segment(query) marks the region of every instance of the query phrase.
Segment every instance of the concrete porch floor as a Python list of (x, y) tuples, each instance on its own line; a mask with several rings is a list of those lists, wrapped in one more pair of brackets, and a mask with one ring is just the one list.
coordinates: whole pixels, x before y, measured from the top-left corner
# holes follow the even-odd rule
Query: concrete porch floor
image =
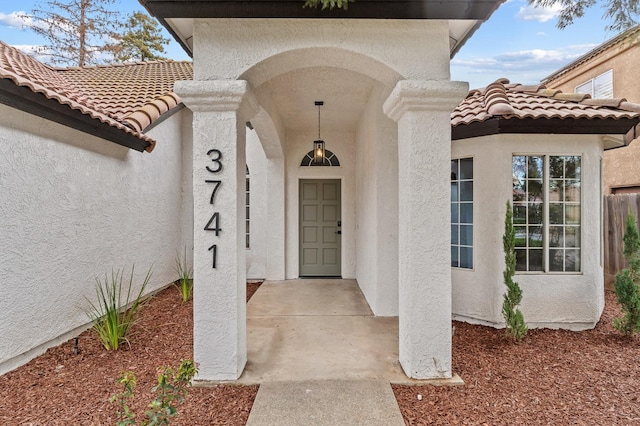
[(265, 281), (247, 304), (247, 329), (248, 361), (244, 371), (237, 384), (254, 384), (287, 381), (380, 379), (390, 383), (407, 384), (463, 384), (456, 374), (453, 379), (421, 381), (409, 379), (404, 373), (398, 361), (398, 317), (374, 317), (355, 280), (325, 279), (301, 279), (282, 281)]

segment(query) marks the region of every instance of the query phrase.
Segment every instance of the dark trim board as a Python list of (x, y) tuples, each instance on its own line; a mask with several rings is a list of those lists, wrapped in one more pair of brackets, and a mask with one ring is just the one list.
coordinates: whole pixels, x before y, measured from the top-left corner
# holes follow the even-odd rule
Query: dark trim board
[(139, 0), (156, 18), (317, 18), (340, 19), (457, 19), (486, 20), (505, 0), (357, 0), (349, 5), (348, 10), (337, 9), (303, 8), (304, 0), (246, 0), (240, 1), (208, 0)]
[(0, 79), (0, 103), (83, 132), (114, 143), (142, 152), (148, 147), (149, 143), (122, 130), (118, 129), (71, 108), (67, 105), (60, 104), (57, 100), (47, 98), (43, 94), (34, 92), (29, 87), (17, 86), (13, 81), (6, 79)]
[(452, 127), (452, 140), (456, 140), (498, 134), (611, 134), (624, 135), (638, 123), (638, 119), (600, 119), (540, 118), (536, 119), (530, 118), (521, 119), (517, 118), (506, 119), (502, 118), (493, 118), (485, 121)]

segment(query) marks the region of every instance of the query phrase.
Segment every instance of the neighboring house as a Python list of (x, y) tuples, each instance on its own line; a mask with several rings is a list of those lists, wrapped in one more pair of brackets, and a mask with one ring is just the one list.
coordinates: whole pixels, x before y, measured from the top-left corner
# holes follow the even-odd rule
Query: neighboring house
[[(603, 149), (624, 144), (624, 137), (640, 120), (637, 104), (594, 105), (583, 97), (500, 80), (485, 89), (468, 92), (467, 84), (449, 81), (449, 57), (500, 2), (426, 1), (410, 11), (396, 2), (358, 0), (347, 13), (332, 11), (329, 19), (301, 20), (298, 15), (321, 13), (299, 7), (298, 2), (201, 2), (144, 2), (194, 55), (193, 76), (178, 63), (156, 63), (55, 71), (3, 45), (0, 66), (3, 88), (0, 121), (0, 154), (9, 160), (0, 177), (3, 222), (0, 236), (10, 250), (0, 256), (0, 269), (10, 284), (1, 303), (2, 366), (14, 365), (40, 348), (85, 326), (81, 305), (93, 293), (92, 275), (132, 261), (142, 270), (155, 263), (154, 289), (171, 282), (175, 253), (183, 244), (194, 250), (194, 358), (200, 365), (198, 380), (235, 380), (246, 364), (246, 280), (256, 278), (275, 280), (328, 276), (356, 279), (375, 315), (399, 317), (399, 360), (407, 375), (414, 378), (451, 377), (451, 318), (503, 327), (500, 308), (504, 291), (502, 239), (506, 200), (513, 200), (517, 235), (518, 281), (524, 290), (522, 309), (531, 327), (582, 329), (595, 326), (603, 309), (601, 250), (600, 165)], [(319, 133), (327, 145), (319, 167), (310, 161)], [(153, 152), (140, 154), (111, 143), (112, 133), (126, 138), (127, 143)], [(25, 110), (4, 92), (33, 98), (36, 107)], [(124, 69), (150, 76), (111, 79)], [(73, 117), (59, 126), (51, 107)], [(158, 98), (176, 100), (157, 111)], [(117, 94), (129, 94), (140, 102), (128, 109), (130, 99)], [(102, 85), (115, 96), (99, 96)], [(315, 101), (324, 101), (319, 118)]]
[[(551, 88), (556, 88), (564, 92), (589, 94), (593, 98), (603, 99), (608, 98), (620, 99), (624, 98), (631, 102), (640, 102), (640, 80), (638, 76), (638, 64), (640, 64), (640, 25), (622, 33), (592, 50), (545, 78), (542, 83)], [(604, 192), (608, 194), (640, 192), (640, 169), (637, 165), (637, 160), (640, 156), (640, 143), (637, 139), (628, 146), (606, 152), (604, 158)], [(636, 137), (640, 136), (640, 132), (636, 132)]]

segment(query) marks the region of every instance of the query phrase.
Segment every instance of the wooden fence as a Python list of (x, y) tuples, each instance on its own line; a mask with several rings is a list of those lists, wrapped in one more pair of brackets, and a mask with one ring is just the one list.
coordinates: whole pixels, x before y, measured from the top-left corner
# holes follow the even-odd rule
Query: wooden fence
[(603, 214), (604, 240), (604, 270), (605, 286), (612, 289), (616, 273), (624, 269), (627, 265), (623, 255), (623, 239), (626, 219), (629, 211), (637, 218), (640, 210), (640, 193), (633, 193), (627, 194), (605, 195), (603, 204), (604, 210)]

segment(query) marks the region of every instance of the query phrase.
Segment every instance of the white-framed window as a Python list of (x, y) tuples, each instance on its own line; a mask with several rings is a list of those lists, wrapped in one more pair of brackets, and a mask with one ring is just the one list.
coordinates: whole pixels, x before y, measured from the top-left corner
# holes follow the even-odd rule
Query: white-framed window
[(246, 197), (246, 201), (245, 205), (246, 209), (246, 220), (245, 218), (246, 225), (246, 229), (245, 233), (246, 243), (245, 245), (246, 249), (250, 249), (250, 182), (249, 169), (246, 165), (246, 187), (245, 191)]
[(599, 98), (613, 98), (613, 70), (609, 70), (579, 85), (575, 89), (575, 93), (582, 94), (590, 94), (592, 98), (596, 99)]
[(473, 269), (473, 158), (451, 159), (451, 266), (459, 268), (469, 269)]
[(513, 220), (516, 237), (516, 271), (525, 272), (581, 272), (581, 157), (577, 155), (513, 155)]

